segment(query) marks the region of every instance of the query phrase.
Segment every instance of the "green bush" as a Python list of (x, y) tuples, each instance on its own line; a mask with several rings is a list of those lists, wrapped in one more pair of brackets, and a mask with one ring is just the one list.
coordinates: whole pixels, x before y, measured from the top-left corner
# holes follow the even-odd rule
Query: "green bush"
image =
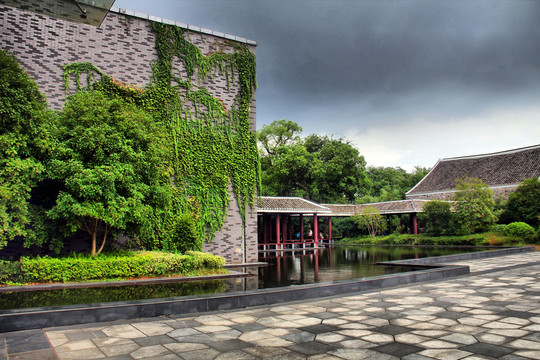
[(491, 225), (490, 231), (499, 234), (503, 234), (505, 233), (506, 225), (504, 224), (496, 224), (492, 226)]
[(0, 260), (0, 284), (4, 284), (19, 283), (25, 282), (24, 277), (21, 272), (21, 267), (19, 262), (12, 262), (8, 261)]
[(436, 237), (423, 234), (407, 234), (397, 235), (393, 234), (385, 237), (367, 237), (345, 238), (338, 244), (376, 245), (393, 245), (438, 246), (516, 246), (525, 244), (522, 239), (515, 237), (509, 237), (505, 235), (494, 232), (487, 232), (489, 233), (470, 234), (458, 236), (440, 236)]
[(92, 257), (88, 255), (73, 255), (62, 258), (54, 258), (49, 256), (32, 258), (22, 257), (19, 262), (0, 262), (0, 283), (19, 282), (77, 282), (108, 279), (127, 279), (148, 276), (153, 277), (160, 276), (188, 274), (197, 270), (222, 268), (225, 263), (224, 259), (218, 256), (197, 252), (190, 252), (184, 255), (177, 253), (153, 252), (136, 252), (134, 253), (102, 254)]
[(514, 222), (509, 224), (505, 228), (504, 233), (507, 237), (516, 238), (525, 241), (532, 241), (535, 236), (535, 230), (528, 224), (524, 222)]
[(202, 251), (202, 242), (198, 235), (196, 227), (195, 221), (192, 215), (188, 214), (179, 214), (175, 221), (173, 229), (172, 240), (176, 249), (184, 254), (188, 251)]
[(418, 219), (420, 223), (425, 224), (427, 234), (435, 236), (439, 236), (450, 232), (450, 225), (453, 219), (453, 214), (451, 209), (452, 205), (449, 201), (432, 200), (425, 203), (423, 207), (423, 212), (419, 213), (419, 217)]

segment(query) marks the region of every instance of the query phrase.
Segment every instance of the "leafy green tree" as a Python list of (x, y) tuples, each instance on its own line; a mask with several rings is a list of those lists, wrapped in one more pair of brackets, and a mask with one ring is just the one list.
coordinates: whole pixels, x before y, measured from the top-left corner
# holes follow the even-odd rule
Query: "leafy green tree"
[(535, 178), (524, 180), (518, 187), (515, 192), (511, 193), (508, 198), (503, 216), (507, 222), (520, 221), (525, 222), (534, 227), (540, 226), (540, 179)]
[(355, 214), (352, 218), (359, 228), (367, 231), (372, 238), (386, 229), (386, 222), (384, 216), (382, 216), (378, 209), (372, 206), (367, 206), (362, 210), (360, 214)]
[(357, 149), (344, 139), (335, 139), (327, 136), (311, 135), (304, 140), (304, 145), (308, 153), (312, 154), (317, 160), (312, 163), (313, 182), (311, 192), (311, 198), (317, 201), (329, 203), (336, 203), (355, 202), (357, 195), (367, 180), (365, 169), (366, 162)]
[(429, 171), (429, 169), (416, 166), (413, 173), (407, 173), (404, 169), (397, 167), (367, 167), (367, 177), (368, 179), (367, 186), (362, 189), (360, 203), (368, 203), (386, 201), (400, 200), (405, 199), (405, 194), (425, 176)]
[[(62, 231), (58, 235), (65, 237), (80, 229), (85, 230), (91, 237), (91, 255), (100, 253), (111, 230), (126, 233), (132, 236), (147, 236), (152, 233), (153, 225), (151, 220), (156, 217), (156, 209), (163, 209), (170, 205), (171, 197), (170, 173), (167, 164), (168, 155), (163, 145), (163, 130), (147, 115), (133, 106), (116, 99), (110, 100), (97, 90), (90, 92), (77, 92), (66, 104), (59, 117), (59, 122), (55, 130), (55, 135), (58, 141), (58, 149), (48, 166), (49, 175), (53, 179), (62, 182), (63, 188), (59, 193), (55, 204), (47, 213), (51, 219), (62, 225)], [(101, 237), (101, 244), (98, 249), (97, 237)]]
[(319, 161), (315, 155), (308, 152), (304, 146), (300, 144), (295, 145), (283, 146), (276, 150), (276, 154), (273, 158), (273, 165), (268, 167), (262, 171), (263, 194), (270, 196), (296, 196), (308, 198), (312, 198), (313, 168), (318, 166)]
[(36, 185), (43, 177), (45, 170), (41, 160), (43, 148), (48, 146), (46, 137), (43, 130), (43, 124), (51, 114), (46, 111), (47, 105), (44, 97), (40, 92), (36, 83), (27, 75), (14, 56), (4, 50), (0, 50), (0, 249), (16, 236), (22, 236), (30, 241), (35, 238), (34, 228), (31, 224), (35, 213), (30, 203), (31, 192)]
[(300, 140), (299, 134), (302, 132), (302, 128), (295, 122), (283, 119), (273, 121), (270, 125), (264, 125), (262, 129), (257, 132), (257, 139), (262, 147), (264, 154), (271, 157), (276, 155), (277, 149), (283, 146), (294, 144)]
[(452, 199), (455, 203), (456, 219), (457, 225), (461, 230), (467, 233), (473, 233), (480, 231), (487, 230), (497, 219), (493, 212), (495, 206), (495, 202), (493, 198), (493, 191), (484, 183), (478, 178), (465, 177), (456, 180), (456, 192)]
[(321, 202), (333, 202), (337, 203), (354, 202), (357, 194), (366, 180), (365, 171), (365, 160), (349, 142), (342, 139), (335, 139), (326, 136), (310, 135), (304, 139), (300, 139), (299, 133), (302, 129), (293, 121), (278, 120), (258, 131), (258, 138), (263, 153), (261, 161), (263, 195), (272, 196), (298, 196)]
[(423, 207), (423, 211), (419, 214), (419, 221), (426, 225), (426, 233), (430, 235), (437, 236), (451, 233), (451, 227), (453, 216), (451, 202), (436, 200), (432, 200), (425, 203)]

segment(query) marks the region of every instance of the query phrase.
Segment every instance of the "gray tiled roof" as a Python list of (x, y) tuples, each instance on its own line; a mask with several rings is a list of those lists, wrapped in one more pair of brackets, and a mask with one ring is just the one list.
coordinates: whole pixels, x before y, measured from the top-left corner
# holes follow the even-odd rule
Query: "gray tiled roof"
[(455, 188), (455, 180), (466, 176), (480, 179), (485, 183), (491, 187), (499, 187), (503, 186), (516, 185), (528, 178), (540, 178), (540, 145), (495, 153), (453, 158), (448, 158), (440, 160), (426, 177), (419, 182), (416, 186), (407, 193), (408, 196), (451, 190)]
[(299, 197), (260, 197), (257, 212), (262, 213), (293, 213), (298, 214), (303, 213), (307, 213), (311, 214), (316, 213), (330, 213), (330, 209), (326, 207)]
[(428, 201), (418, 199), (393, 201), (365, 204), (318, 204), (302, 198), (296, 197), (260, 197), (257, 212), (260, 213), (280, 213), (303, 214), (313, 214), (315, 213), (326, 216), (350, 216), (361, 213), (367, 207), (371, 206), (376, 208), (382, 214), (401, 214), (422, 212), (424, 203)]
[(414, 199), (412, 200), (403, 200), (364, 204), (344, 205), (328, 204), (322, 204), (326, 207), (330, 208), (333, 216), (350, 216), (361, 213), (366, 207), (374, 207), (382, 214), (400, 214), (421, 212), (424, 204), (427, 200), (422, 200)]

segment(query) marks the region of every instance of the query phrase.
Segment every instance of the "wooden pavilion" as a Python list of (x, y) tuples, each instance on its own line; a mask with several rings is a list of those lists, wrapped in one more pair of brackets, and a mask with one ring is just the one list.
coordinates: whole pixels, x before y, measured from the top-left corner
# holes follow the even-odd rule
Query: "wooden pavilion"
[[(276, 250), (316, 248), (323, 243), (329, 243), (333, 242), (332, 229), (332, 217), (348, 217), (361, 213), (367, 206), (375, 207), (384, 216), (409, 214), (411, 233), (418, 234), (417, 213), (422, 211), (424, 203), (428, 200), (420, 200), (416, 199), (384, 202), (367, 204), (320, 204), (298, 197), (261, 197), (258, 206), (258, 244), (260, 250)], [(321, 220), (326, 222), (326, 232), (321, 231)], [(306, 226), (305, 218), (310, 218)]]

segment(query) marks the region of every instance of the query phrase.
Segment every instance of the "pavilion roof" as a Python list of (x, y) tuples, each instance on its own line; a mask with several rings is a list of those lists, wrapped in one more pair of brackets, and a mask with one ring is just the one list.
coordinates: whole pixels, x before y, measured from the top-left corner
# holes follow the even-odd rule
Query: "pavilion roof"
[(401, 214), (422, 212), (423, 206), (428, 200), (410, 199), (412, 200), (406, 200), (390, 201), (365, 204), (348, 204), (344, 205), (336, 204), (323, 204), (323, 206), (330, 208), (332, 216), (350, 216), (361, 213), (366, 207), (374, 207), (382, 214)]
[(439, 160), (432, 170), (413, 188), (407, 193), (407, 197), (439, 192), (451, 191), (455, 188), (457, 179), (467, 176), (480, 179), (485, 183), (492, 188), (508, 186), (515, 186), (524, 180), (530, 178), (540, 178), (540, 145), (528, 147), (494, 153), (460, 157)]
[(312, 214), (316, 213), (321, 214), (330, 214), (330, 209), (327, 207), (299, 197), (260, 197), (257, 212), (260, 213), (282, 213), (305, 214)]

